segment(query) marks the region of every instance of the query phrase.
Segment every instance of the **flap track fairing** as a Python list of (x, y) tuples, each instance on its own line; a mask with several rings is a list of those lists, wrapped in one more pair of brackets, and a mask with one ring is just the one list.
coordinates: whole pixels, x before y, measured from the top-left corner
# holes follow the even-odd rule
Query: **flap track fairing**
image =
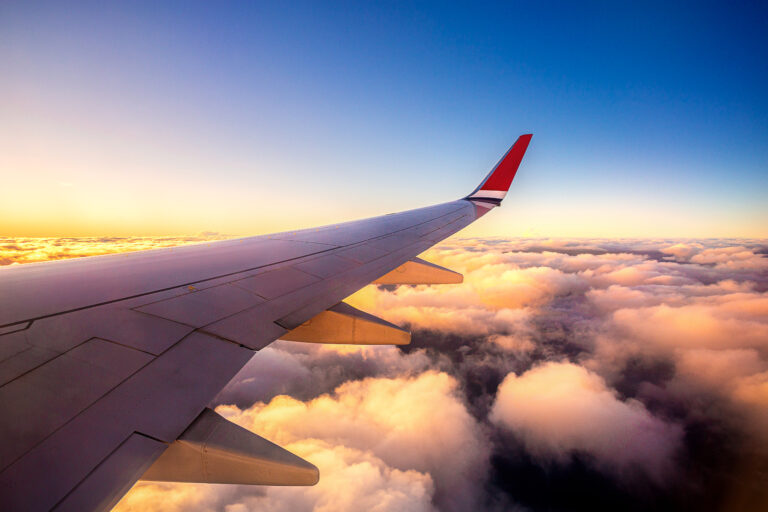
[(415, 258), (406, 262), (373, 282), (373, 284), (386, 285), (450, 284), (456, 284), (464, 282), (462, 274), (453, 271), (418, 258)]
[(225, 419), (210, 409), (205, 409), (180, 437), (168, 446), (166, 450), (142, 476), (141, 480), (177, 482), (296, 486), (312, 486), (320, 479), (317, 467), (275, 444)]
[(380, 345), (404, 345), (410, 343), (410, 332), (373, 315), (364, 312), (342, 302), (320, 313), (298, 327), (280, 337), (284, 340), (316, 343), (335, 344)]

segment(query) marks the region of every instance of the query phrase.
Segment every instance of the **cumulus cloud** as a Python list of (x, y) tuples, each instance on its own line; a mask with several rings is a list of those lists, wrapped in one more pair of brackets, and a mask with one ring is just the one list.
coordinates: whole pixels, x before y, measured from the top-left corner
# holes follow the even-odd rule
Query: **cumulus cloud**
[(692, 263), (705, 264), (711, 264), (721, 268), (736, 270), (750, 269), (763, 270), (768, 270), (768, 259), (764, 258), (753, 250), (742, 246), (735, 246), (733, 247), (725, 247), (706, 249), (691, 257), (690, 260)]
[(237, 405), (242, 408), (247, 408), (259, 401), (268, 401), (278, 395), (288, 395), (298, 399), (307, 400), (333, 390), (344, 382), (379, 376), (412, 376), (422, 373), (435, 364), (423, 351), (415, 351), (409, 354), (404, 354), (394, 346), (326, 345), (277, 341), (260, 351), (230, 382), (216, 399), (216, 403)]
[[(749, 406), (759, 421), (758, 426), (758, 431), (762, 440), (766, 438), (766, 429), (768, 429), (768, 370), (763, 372), (746, 375), (735, 380), (734, 385), (733, 395), (735, 399)], [(765, 368), (765, 363), (760, 365)]]
[(223, 510), (227, 512), (266, 510), (277, 512), (300, 512), (323, 511), (356, 512), (361, 510), (381, 512), (396, 511), (431, 512), (437, 510), (433, 504), (434, 484), (429, 474), (411, 470), (401, 470), (391, 467), (370, 452), (314, 439), (287, 444), (288, 449), (307, 458), (317, 465), (323, 477), (316, 486), (298, 491), (291, 487), (265, 487), (179, 484), (139, 483), (115, 508), (116, 512), (143, 511), (197, 512)]
[[(215, 400), (221, 413), (320, 465), (322, 482), (312, 489), (139, 484), (120, 505), (144, 510), (156, 501), (171, 510), (356, 510), (346, 496), (370, 509), (393, 510), (458, 510), (474, 506), (486, 509), (650, 508), (715, 508), (734, 496), (747, 503), (768, 503), (768, 444), (768, 243), (763, 240), (693, 240), (515, 239), (449, 239), (421, 257), (464, 273), (464, 285), (367, 287), (347, 300), (355, 306), (411, 328), (414, 341), (407, 347), (340, 347), (278, 342), (261, 351)], [(0, 260), (6, 264), (199, 242), (201, 237), (146, 239), (3, 239)]]
[(687, 243), (681, 242), (661, 248), (661, 252), (673, 256), (676, 261), (688, 261), (693, 256), (699, 253), (704, 247), (701, 243)]
[(268, 403), (258, 403), (244, 411), (230, 406), (222, 406), (217, 410), (230, 419), (280, 444), (287, 444), (304, 439), (317, 439), (351, 448), (369, 451), (393, 468), (428, 473), (435, 481), (438, 500), (446, 510), (465, 510), (475, 504), (476, 492), (486, 470), (488, 448), (479, 424), (469, 413), (456, 392), (457, 381), (445, 373), (425, 372), (415, 377), (405, 378), (369, 378), (345, 383), (329, 394), (304, 402), (285, 396), (278, 396)]
[(433, 481), (429, 474), (411, 470), (399, 470), (388, 465), (381, 459), (366, 451), (315, 441), (308, 441), (290, 447), (316, 462), (323, 475), (321, 482), (301, 493), (285, 488), (268, 488), (264, 495), (246, 500), (242, 510), (267, 510), (280, 512), (333, 510), (353, 512), (363, 510), (380, 512), (395, 511), (430, 512), (436, 510), (432, 502), (434, 491)]
[(535, 345), (531, 339), (525, 336), (495, 334), (489, 337), (489, 341), (503, 348), (504, 349), (520, 355), (528, 353), (535, 349)]
[(229, 511), (230, 507), (239, 507), (248, 501), (251, 497), (263, 495), (263, 491), (260, 487), (243, 486), (204, 485), (142, 482), (135, 485), (112, 510), (116, 512), (198, 512)]
[(677, 376), (687, 382), (703, 383), (714, 389), (723, 390), (745, 375), (755, 375), (759, 374), (768, 367), (768, 363), (761, 358), (759, 352), (753, 349), (744, 349), (740, 348), (719, 350), (711, 349), (700, 349), (682, 350), (678, 358), (676, 366)]
[(640, 470), (660, 483), (670, 473), (676, 450), (680, 448), (683, 432), (681, 427), (661, 420), (650, 414), (643, 404), (635, 400), (620, 401), (601, 377), (576, 364), (550, 362), (527, 371), (519, 376), (510, 373), (500, 386), (490, 417), (492, 422), (514, 432), (521, 437), (530, 451), (539, 456), (565, 459), (574, 453), (580, 452), (594, 457), (596, 464), (612, 472), (624, 473)]
[[(480, 489), (488, 469), (489, 448), (481, 426), (468, 412), (457, 393), (458, 382), (447, 374), (428, 371), (411, 378), (370, 378), (347, 382), (329, 393), (305, 402), (282, 394), (266, 403), (260, 402), (244, 410), (232, 405), (220, 405), (216, 411), (229, 419), (283, 446), (317, 465), (323, 475), (316, 486), (302, 490), (267, 487), (258, 493), (237, 493), (226, 496), (227, 508), (237, 505), (262, 510), (416, 511), (447, 510), (467, 510), (479, 506)], [(122, 511), (141, 506), (159, 510), (160, 496), (168, 492), (179, 506), (195, 509), (192, 503), (201, 503), (199, 510), (219, 506), (221, 501), (204, 493), (195, 502), (187, 485), (140, 484), (121, 504)]]
[[(661, 345), (671, 349), (684, 347), (699, 348), (719, 348), (726, 349), (735, 347), (768, 348), (768, 325), (758, 317), (759, 313), (753, 316), (747, 312), (751, 306), (758, 310), (762, 304), (750, 304), (754, 302), (763, 302), (762, 298), (750, 297), (723, 305), (715, 303), (695, 303), (678, 307), (671, 307), (665, 304), (651, 307), (632, 309), (620, 309), (613, 314), (612, 323), (626, 335), (648, 343)], [(742, 306), (747, 310), (740, 310)]]

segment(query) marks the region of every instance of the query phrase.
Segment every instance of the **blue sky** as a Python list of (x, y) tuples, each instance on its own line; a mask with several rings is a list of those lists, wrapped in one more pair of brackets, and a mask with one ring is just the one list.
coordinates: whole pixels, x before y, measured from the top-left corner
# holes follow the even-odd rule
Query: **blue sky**
[(534, 132), (533, 142), (504, 208), (472, 229), (475, 234), (567, 236), (768, 236), (768, 35), (768, 8), (758, 3), (731, 6), (706, 2), (617, 6), (613, 3), (393, 4), (379, 6), (313, 2), (276, 5), (241, 3), (73, 3), (4, 2), (0, 8), (0, 92), (3, 112), (0, 130), (0, 172), (7, 185), (0, 194), (0, 229), (10, 235), (186, 234), (208, 230), (244, 234), (315, 225), (440, 202), (469, 192), (520, 133)]

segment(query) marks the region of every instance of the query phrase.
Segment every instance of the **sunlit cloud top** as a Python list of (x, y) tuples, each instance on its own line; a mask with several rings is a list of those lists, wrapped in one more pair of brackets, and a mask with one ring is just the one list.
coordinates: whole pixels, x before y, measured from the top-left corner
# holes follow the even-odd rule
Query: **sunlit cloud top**
[(325, 507), (350, 512), (373, 507), (384, 512), (408, 509), (422, 511), (596, 509), (681, 509), (714, 510), (763, 509), (768, 503), (764, 468), (768, 466), (768, 240), (564, 239), (451, 238), (425, 253), (423, 257), (464, 273), (463, 285), (366, 287), (347, 299), (349, 303), (413, 330), (409, 346), (340, 346), (278, 341), (261, 350), (213, 401), (219, 414), (290, 449), (321, 468), (319, 485), (307, 488), (138, 483), (123, 499), (117, 510), (243, 510), (311, 511)]
[[(424, 253), (424, 258), (464, 273), (462, 285), (366, 287), (346, 299), (350, 304), (411, 329), (413, 342), (407, 346), (343, 346), (277, 341), (262, 349), (212, 402), (220, 414), (318, 465), (322, 476), (317, 486), (307, 488), (178, 484), (138, 482), (116, 509), (179, 511), (242, 510), (310, 511), (325, 507), (352, 512), (368, 507), (386, 511), (543, 510), (575, 508), (738, 510), (767, 508), (765, 473), (768, 460), (768, 239), (636, 239), (453, 237)], [(223, 238), (214, 232), (191, 237), (0, 239), (0, 265), (27, 264), (48, 260), (171, 246)]]

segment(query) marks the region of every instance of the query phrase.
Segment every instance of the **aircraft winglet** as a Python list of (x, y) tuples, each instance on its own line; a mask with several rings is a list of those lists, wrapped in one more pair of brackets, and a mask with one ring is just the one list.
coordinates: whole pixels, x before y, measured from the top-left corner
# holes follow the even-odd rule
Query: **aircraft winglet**
[(491, 203), (498, 205), (505, 197), (515, 175), (532, 137), (532, 134), (526, 134), (520, 136), (514, 144), (503, 157), (483, 181), (466, 199), (476, 200)]

